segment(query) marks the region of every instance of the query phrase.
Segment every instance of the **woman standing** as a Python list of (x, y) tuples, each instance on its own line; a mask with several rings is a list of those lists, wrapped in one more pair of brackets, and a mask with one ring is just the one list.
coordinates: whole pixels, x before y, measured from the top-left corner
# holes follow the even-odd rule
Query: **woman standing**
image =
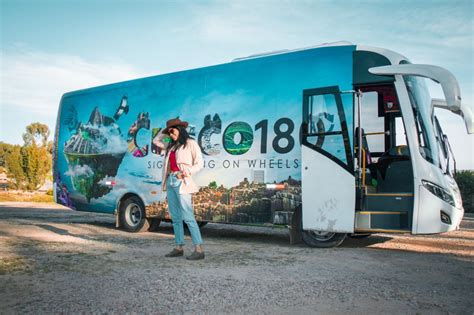
[(177, 118), (167, 121), (166, 127), (161, 133), (170, 136), (171, 142), (167, 144), (163, 142), (160, 135), (153, 140), (155, 145), (165, 150), (162, 179), (162, 190), (167, 191), (168, 209), (172, 220), (176, 246), (172, 251), (165, 255), (167, 257), (176, 257), (183, 256), (184, 252), (184, 230), (183, 221), (186, 223), (190, 232), (194, 249), (192, 255), (185, 257), (189, 260), (195, 260), (204, 259), (205, 255), (202, 246), (202, 240), (199, 228), (194, 216), (194, 212), (192, 204), (192, 194), (198, 191), (198, 187), (191, 177), (203, 167), (203, 160), (200, 148), (196, 141), (191, 138), (186, 130), (188, 123)]

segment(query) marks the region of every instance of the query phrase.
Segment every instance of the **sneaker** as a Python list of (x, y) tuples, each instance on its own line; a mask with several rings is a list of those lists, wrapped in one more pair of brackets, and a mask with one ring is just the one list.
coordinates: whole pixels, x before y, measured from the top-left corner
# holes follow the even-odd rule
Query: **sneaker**
[(179, 257), (184, 255), (184, 251), (183, 249), (179, 250), (175, 248), (172, 251), (165, 255), (165, 257)]
[(186, 257), (187, 260), (200, 260), (205, 258), (205, 256), (204, 252), (200, 252), (194, 251), (192, 254)]

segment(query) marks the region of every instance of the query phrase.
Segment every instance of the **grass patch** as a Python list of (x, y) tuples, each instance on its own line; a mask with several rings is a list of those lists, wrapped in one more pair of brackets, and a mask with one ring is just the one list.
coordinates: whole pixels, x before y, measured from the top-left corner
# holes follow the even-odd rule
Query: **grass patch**
[(54, 202), (54, 200), (53, 196), (45, 194), (36, 193), (32, 194), (23, 193), (1, 192), (0, 193), (0, 202), (10, 201), (21, 202)]
[(26, 271), (31, 269), (32, 268), (28, 263), (26, 259), (19, 257), (7, 257), (5, 258), (0, 258), (0, 275), (3, 275), (14, 272)]

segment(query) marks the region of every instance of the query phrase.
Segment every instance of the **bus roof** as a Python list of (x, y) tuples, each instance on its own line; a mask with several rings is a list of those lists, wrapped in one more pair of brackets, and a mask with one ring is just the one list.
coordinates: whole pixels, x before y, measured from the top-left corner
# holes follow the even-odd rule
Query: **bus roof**
[[(145, 79), (152, 78), (159, 76), (174, 75), (181, 73), (212, 68), (230, 64), (237, 62), (243, 62), (263, 58), (271, 57), (288, 54), (308, 51), (316, 49), (336, 47), (353, 46), (355, 45), (350, 42), (346, 41), (337, 41), (339, 42), (325, 43), (318, 45), (295, 49), (289, 50), (283, 50), (261, 53), (256, 54), (244, 57), (238, 57), (229, 62), (201, 67), (154, 75), (123, 81), (116, 82), (92, 87), (68, 92), (62, 95), (62, 99), (80, 94), (86, 94), (95, 92), (98, 89), (104, 90), (105, 89), (112, 89), (121, 87), (121, 86), (130, 84), (130, 83)], [(398, 64), (398, 60), (406, 59), (405, 57), (395, 52), (382, 48), (367, 46), (357, 46), (357, 50), (366, 50), (375, 52), (385, 56), (394, 64)]]
[(329, 43), (325, 43), (318, 45), (295, 49), (287, 50), (282, 50), (270, 52), (260, 53), (244, 57), (239, 57), (234, 59), (229, 62), (201, 67), (160, 74), (123, 81), (116, 82), (72, 91), (63, 94), (62, 98), (66, 98), (75, 95), (80, 94), (84, 94), (93, 93), (97, 89), (117, 88), (122, 85), (127, 85), (133, 82), (149, 78), (153, 78), (159, 76), (168, 75), (172, 75), (185, 72), (205, 69), (213, 67), (225, 65), (230, 64), (235, 62), (239, 62), (262, 58), (270, 57), (278, 55), (289, 54), (291, 53), (307, 51), (315, 49), (332, 47), (345, 46), (353, 46), (353, 44), (349, 42), (345, 41), (339, 41), (337, 42)]

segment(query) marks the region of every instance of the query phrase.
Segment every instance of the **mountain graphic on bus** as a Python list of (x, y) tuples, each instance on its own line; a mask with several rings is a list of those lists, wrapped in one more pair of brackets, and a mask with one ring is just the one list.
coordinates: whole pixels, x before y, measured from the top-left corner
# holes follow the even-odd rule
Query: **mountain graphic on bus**
[[(118, 168), (123, 159), (127, 149), (127, 145), (116, 122), (120, 115), (116, 115), (112, 118), (101, 114), (99, 108), (95, 107), (91, 114), (89, 119), (86, 124), (79, 122), (75, 133), (65, 142), (64, 151), (68, 165), (68, 171), (65, 173), (70, 176), (74, 190), (85, 196), (88, 202), (93, 198), (98, 198), (103, 196), (110, 192), (112, 187), (105, 184), (105, 178), (116, 176)], [(124, 97), (117, 112), (126, 104), (126, 97)]]

